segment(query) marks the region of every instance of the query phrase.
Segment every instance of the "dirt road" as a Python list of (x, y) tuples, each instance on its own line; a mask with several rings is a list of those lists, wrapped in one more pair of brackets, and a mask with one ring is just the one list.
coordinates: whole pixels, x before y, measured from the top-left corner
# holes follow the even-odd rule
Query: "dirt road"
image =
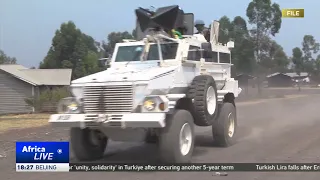
[[(211, 142), (212, 141), (210, 128), (197, 128), (196, 148), (194, 154), (193, 162), (206, 163), (252, 162), (263, 163), (271, 162), (296, 163), (304, 162), (315, 163), (320, 163), (320, 137), (319, 133), (320, 127), (320, 95), (311, 95), (313, 96), (286, 99), (270, 100), (266, 102), (248, 103), (238, 103), (239, 136), (237, 144), (228, 148), (222, 148), (212, 147)], [(67, 129), (53, 129), (48, 127), (46, 128), (22, 130), (15, 132), (11, 132), (4, 134), (0, 134), (0, 156), (0, 168), (1, 180), (13, 179), (34, 180), (52, 180), (61, 179), (65, 180), (110, 179), (125, 180), (123, 179), (142, 180), (152, 180), (175, 179), (192, 180), (196, 179), (207, 180), (205, 179), (244, 180), (314, 180), (319, 179), (319, 173), (285, 172), (270, 172), (266, 173), (250, 172), (229, 172), (229, 175), (223, 177), (215, 176), (209, 172), (187, 172), (179, 173), (175, 172), (169, 173), (161, 172), (139, 173), (108, 173), (98, 172), (86, 173), (82, 172), (68, 173), (14, 173), (14, 167), (15, 157), (14, 150), (15, 146), (14, 141), (28, 140), (32, 141), (54, 141), (67, 140)], [(134, 143), (126, 143), (112, 142), (105, 158), (102, 162), (156, 162), (157, 158), (154, 146)]]

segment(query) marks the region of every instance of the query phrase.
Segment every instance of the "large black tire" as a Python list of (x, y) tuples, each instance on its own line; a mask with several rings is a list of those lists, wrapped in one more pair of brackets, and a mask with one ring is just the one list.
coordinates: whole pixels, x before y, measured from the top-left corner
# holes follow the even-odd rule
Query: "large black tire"
[(103, 156), (108, 142), (108, 138), (107, 137), (103, 137), (103, 138), (99, 140), (99, 144), (98, 145), (94, 145), (89, 138), (91, 137), (90, 133), (95, 130), (87, 129), (89, 128), (84, 129), (76, 128), (71, 128), (70, 133), (70, 135), (71, 147), (73, 151), (76, 158), (77, 159), (81, 161), (89, 161), (101, 159)]
[[(193, 100), (193, 108), (190, 110), (195, 121), (195, 124), (199, 126), (208, 126), (212, 125), (217, 116), (218, 112), (218, 106), (217, 89), (215, 81), (212, 76), (206, 75), (201, 75), (195, 77), (192, 82), (187, 93), (187, 97)], [(210, 87), (214, 88), (215, 96), (215, 105), (216, 103), (215, 109), (213, 113), (209, 113), (208, 109), (207, 98), (207, 92)]]
[[(165, 128), (161, 129), (161, 131), (159, 139), (159, 146), (161, 161), (165, 162), (166, 163), (189, 163), (191, 160), (194, 147), (195, 136), (194, 133), (194, 125), (193, 118), (190, 112), (189, 112), (185, 110), (176, 110), (173, 114), (167, 115), (166, 122), (167, 123)], [(180, 149), (180, 132), (183, 127), (188, 127), (189, 124), (191, 134), (190, 139), (191, 143), (189, 147), (189, 151), (185, 154), (182, 153)]]
[[(226, 102), (221, 105), (220, 109), (219, 116), (212, 126), (213, 140), (214, 138), (215, 145), (217, 145), (223, 147), (228, 147), (234, 144), (236, 139), (237, 129), (237, 119), (236, 110), (235, 106), (231, 103)], [(233, 134), (229, 134), (229, 129), (230, 125), (233, 121)]]

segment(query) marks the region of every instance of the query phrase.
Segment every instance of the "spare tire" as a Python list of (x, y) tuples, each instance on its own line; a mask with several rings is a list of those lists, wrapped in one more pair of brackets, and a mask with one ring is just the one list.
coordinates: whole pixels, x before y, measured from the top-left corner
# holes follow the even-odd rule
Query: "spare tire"
[(195, 124), (199, 126), (208, 126), (212, 125), (218, 113), (218, 106), (217, 89), (215, 81), (212, 76), (206, 75), (199, 75), (201, 76), (196, 76), (193, 80), (188, 90), (187, 95), (188, 98), (192, 99), (193, 104), (193, 108), (190, 110), (193, 117), (195, 121)]

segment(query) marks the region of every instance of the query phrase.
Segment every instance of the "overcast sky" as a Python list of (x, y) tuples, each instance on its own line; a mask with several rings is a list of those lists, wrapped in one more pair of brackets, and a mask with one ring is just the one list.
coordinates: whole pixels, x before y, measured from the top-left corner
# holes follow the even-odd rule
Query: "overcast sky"
[[(219, 19), (221, 16), (226, 15), (231, 18), (239, 15), (245, 17), (245, 11), (250, 0), (226, 0), (222, 1), (212, 0), (159, 0), (155, 2), (148, 0), (48, 0), (0, 0), (0, 49), (4, 50), (7, 55), (17, 57), (18, 63), (28, 67), (34, 66), (38, 67), (39, 63), (45, 56), (50, 46), (54, 33), (61, 23), (71, 20), (85, 33), (90, 35), (98, 41), (105, 40), (108, 34), (113, 31), (122, 31), (127, 30), (131, 32), (135, 25), (135, 20), (134, 9), (139, 6), (144, 7), (154, 6), (155, 7), (179, 4), (185, 12), (190, 12), (194, 13), (196, 19), (203, 19), (208, 25), (212, 20)], [(319, 8), (320, 6), (320, 1), (312, 0), (277, 0), (281, 8), (305, 8), (305, 18), (301, 19), (283, 19), (282, 27), (275, 40), (284, 47), (286, 54), (291, 55), (291, 49), (297, 46), (301, 46), (302, 39), (305, 34), (310, 34), (320, 41), (320, 24), (318, 20), (320, 16)]]

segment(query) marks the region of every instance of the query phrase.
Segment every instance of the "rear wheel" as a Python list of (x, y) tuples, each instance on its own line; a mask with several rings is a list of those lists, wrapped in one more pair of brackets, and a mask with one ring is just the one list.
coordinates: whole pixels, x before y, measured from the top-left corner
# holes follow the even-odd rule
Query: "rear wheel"
[(89, 129), (89, 128), (84, 129), (76, 128), (71, 128), (70, 135), (71, 147), (73, 151), (76, 158), (77, 159), (81, 161), (88, 161), (101, 159), (103, 156), (107, 145), (108, 139), (103, 133), (98, 130)]
[(216, 145), (224, 147), (232, 146), (235, 142), (236, 135), (237, 129), (237, 119), (235, 106), (231, 103), (222, 103), (220, 111), (219, 116), (217, 120), (212, 126), (212, 131), (214, 140)]
[(187, 163), (191, 161), (191, 159), (194, 147), (194, 125), (192, 116), (189, 111), (183, 110), (177, 110), (176, 112), (168, 116), (166, 120), (167, 124), (165, 128), (163, 128), (160, 134), (159, 143), (161, 161), (169, 163)]

